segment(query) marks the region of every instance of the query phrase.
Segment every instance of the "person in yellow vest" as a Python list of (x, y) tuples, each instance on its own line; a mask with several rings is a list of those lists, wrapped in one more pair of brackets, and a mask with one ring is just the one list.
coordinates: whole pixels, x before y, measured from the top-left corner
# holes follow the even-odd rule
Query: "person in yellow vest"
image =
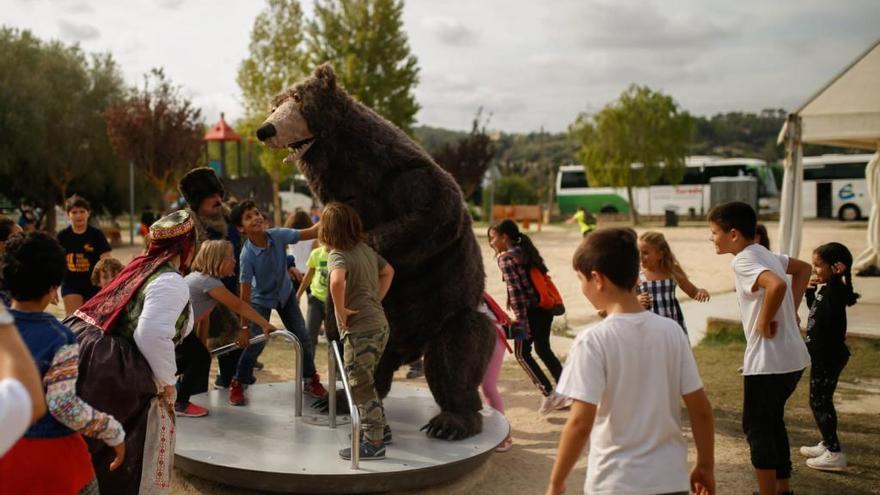
[(565, 222), (568, 223), (577, 223), (583, 236), (585, 237), (597, 227), (595, 218), (593, 215), (586, 211), (584, 207), (578, 207), (576, 213)]

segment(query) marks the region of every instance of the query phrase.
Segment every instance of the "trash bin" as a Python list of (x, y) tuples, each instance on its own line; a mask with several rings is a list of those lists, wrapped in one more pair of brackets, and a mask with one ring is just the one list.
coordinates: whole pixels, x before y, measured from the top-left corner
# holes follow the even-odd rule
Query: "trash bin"
[(665, 209), (665, 227), (674, 227), (678, 226), (678, 216), (677, 212), (673, 209)]

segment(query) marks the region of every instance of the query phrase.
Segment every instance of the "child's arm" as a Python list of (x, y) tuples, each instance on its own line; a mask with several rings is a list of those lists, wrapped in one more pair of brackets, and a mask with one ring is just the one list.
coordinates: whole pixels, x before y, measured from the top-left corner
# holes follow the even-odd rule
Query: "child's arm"
[(267, 336), (270, 333), (278, 329), (260, 315), (248, 304), (244, 302), (241, 298), (237, 297), (224, 286), (222, 286), (209, 290), (208, 293), (211, 297), (242, 317), (259, 325)]
[(597, 409), (596, 405), (574, 399), (569, 417), (561, 434), (559, 447), (554, 465), (551, 474), (550, 482), (546, 491), (546, 495), (556, 495), (565, 492), (565, 480), (581, 454), (590, 435)]
[(697, 460), (690, 477), (691, 491), (698, 495), (712, 495), (715, 491), (714, 468), (714, 420), (711, 406), (702, 387), (701, 389), (682, 396), (687, 407), (697, 452)]
[(111, 471), (116, 469), (122, 462), (125, 456), (125, 433), (121, 424), (110, 415), (95, 409), (76, 395), (76, 383), (78, 376), (78, 345), (74, 343), (60, 347), (53, 358), (52, 363), (44, 378), (46, 389), (46, 400), (50, 413), (61, 423), (85, 436), (102, 440), (108, 445), (114, 448), (116, 455), (110, 466)]
[(317, 234), (319, 226), (319, 223), (317, 223), (312, 226), (308, 228), (299, 230), (299, 238), (302, 242), (302, 240), (312, 240), (317, 238)]
[(310, 286), (315, 272), (315, 268), (309, 267), (308, 271), (302, 280), (297, 291), (296, 295), (297, 303), (301, 298), (302, 294), (305, 292), (306, 288)]
[(785, 273), (792, 275), (792, 293), (796, 313), (802, 300), (812, 274), (812, 267), (807, 263), (796, 258), (789, 258), (788, 266)]
[(379, 273), (379, 285), (378, 283), (379, 297), (380, 301), (384, 299), (389, 289), (393, 279), (395, 273), (393, 267), (387, 262)]
[(340, 330), (347, 330), (349, 317), (359, 311), (347, 309), (345, 305), (346, 270), (342, 268), (335, 268), (330, 273), (329, 289), (333, 300), (333, 304)]
[(765, 338), (771, 338), (775, 336), (778, 326), (778, 322), (773, 319), (785, 298), (787, 287), (786, 281), (778, 277), (771, 270), (765, 270), (758, 277), (753, 288), (754, 292), (758, 287), (765, 289), (765, 293), (761, 309), (756, 322), (756, 331)]
[(688, 296), (700, 302), (707, 302), (710, 298), (710, 294), (705, 289), (697, 288), (687, 277), (683, 272), (680, 276), (675, 276), (676, 282)]

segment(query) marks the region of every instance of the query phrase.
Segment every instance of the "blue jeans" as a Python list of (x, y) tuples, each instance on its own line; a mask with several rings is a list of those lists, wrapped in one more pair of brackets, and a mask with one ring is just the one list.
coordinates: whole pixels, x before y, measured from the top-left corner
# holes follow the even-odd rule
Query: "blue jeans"
[[(312, 377), (316, 372), (314, 361), (314, 350), (309, 333), (306, 329), (304, 320), (296, 300), (293, 290), (287, 300), (274, 308), (265, 307), (258, 304), (252, 303), (252, 307), (264, 318), (268, 320), (273, 308), (277, 311), (286, 329), (295, 335), (300, 341), (303, 351), (303, 376), (307, 378)], [(255, 362), (265, 346), (265, 342), (248, 346), (243, 352), (239, 360), (235, 378), (245, 384), (254, 383), (255, 379), (253, 372)], [(262, 329), (256, 323), (251, 323), (250, 330), (252, 336), (256, 336), (262, 333)]]

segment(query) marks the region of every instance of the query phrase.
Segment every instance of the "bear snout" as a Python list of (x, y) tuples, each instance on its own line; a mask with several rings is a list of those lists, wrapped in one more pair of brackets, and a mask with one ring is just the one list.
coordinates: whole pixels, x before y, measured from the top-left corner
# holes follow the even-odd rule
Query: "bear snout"
[(257, 129), (256, 134), (258, 140), (262, 142), (273, 137), (277, 135), (277, 130), (273, 124), (267, 122)]

